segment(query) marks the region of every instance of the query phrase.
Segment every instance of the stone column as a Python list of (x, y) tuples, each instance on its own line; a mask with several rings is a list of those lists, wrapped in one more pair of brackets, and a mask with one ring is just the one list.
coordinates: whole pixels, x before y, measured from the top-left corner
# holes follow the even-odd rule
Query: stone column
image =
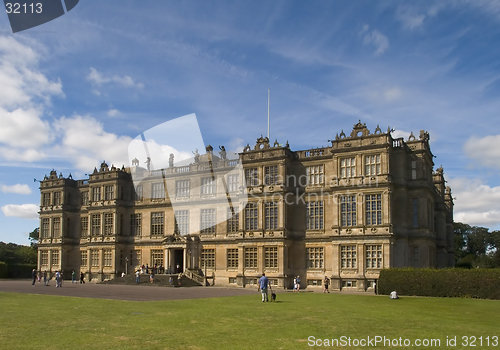
[(37, 252), (37, 270), (40, 271), (41, 271), (41, 252), (39, 249)]
[(166, 251), (166, 270), (170, 270), (171, 274), (172, 273), (174, 272), (172, 268), (173, 268), (172, 261), (172, 253), (170, 248), (167, 248)]
[(240, 288), (245, 286), (244, 275), (244, 247), (242, 246), (238, 246), (238, 267), (237, 280), (237, 284)]
[(183, 249), (183, 271), (181, 272), (184, 272), (187, 268), (187, 250), (185, 246)]
[(340, 284), (340, 244), (336, 243), (332, 243), (332, 264), (331, 289), (334, 290), (340, 290), (341, 285)]

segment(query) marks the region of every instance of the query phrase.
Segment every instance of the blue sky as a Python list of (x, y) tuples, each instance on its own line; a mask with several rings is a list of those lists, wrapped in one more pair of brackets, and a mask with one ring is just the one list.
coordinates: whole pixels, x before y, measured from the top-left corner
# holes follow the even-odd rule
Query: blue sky
[(341, 130), (350, 131), (360, 118), (372, 132), (378, 124), (384, 131), (389, 126), (395, 128), (397, 136), (417, 135), (421, 129), (429, 130), (436, 167), (442, 165), (455, 198), (455, 220), (500, 230), (500, 118), (500, 1), (313, 1), (130, 1), (124, 0), (82, 1), (71, 12), (46, 24), (12, 35), (6, 13), (0, 17), (0, 241), (28, 244), (27, 233), (38, 226), (39, 190), (33, 178), (41, 179), (53, 169), (80, 179), (103, 160), (122, 166), (129, 142), (140, 133), (168, 120), (196, 112), (204, 142), (236, 151), (267, 132), (267, 88), (271, 88), (271, 138), (283, 143), (288, 140), (293, 150), (323, 146)]

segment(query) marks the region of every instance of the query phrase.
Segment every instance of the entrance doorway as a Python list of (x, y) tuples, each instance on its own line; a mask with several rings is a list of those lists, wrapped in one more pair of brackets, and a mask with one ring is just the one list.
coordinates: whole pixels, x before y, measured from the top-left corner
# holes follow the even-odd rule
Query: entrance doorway
[(178, 249), (174, 250), (174, 271), (175, 273), (179, 273), (184, 271), (184, 251), (181, 249)]

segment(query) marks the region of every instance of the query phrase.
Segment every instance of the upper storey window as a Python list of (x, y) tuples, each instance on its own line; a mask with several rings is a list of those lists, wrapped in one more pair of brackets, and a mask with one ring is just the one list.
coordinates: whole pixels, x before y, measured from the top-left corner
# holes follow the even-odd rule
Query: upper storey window
[(105, 200), (113, 200), (114, 198), (114, 186), (112, 185), (107, 185), (109, 186), (105, 186)]
[(248, 169), (245, 169), (245, 174), (246, 182), (247, 186), (258, 186), (258, 169), (256, 168), (252, 168)]
[(233, 175), (228, 175), (227, 183), (228, 191), (231, 192), (237, 192), (239, 189), (239, 175), (237, 174), (231, 174)]
[(83, 192), (82, 193), (82, 204), (83, 206), (87, 206), (89, 202), (89, 192), (87, 191)]
[(133, 199), (138, 201), (143, 199), (143, 186), (141, 185), (137, 185), (136, 187), (132, 189), (132, 191)]
[(411, 178), (412, 180), (416, 180), (417, 178), (417, 162), (415, 161), (411, 161)]
[(189, 197), (190, 191), (190, 183), (188, 179), (184, 180), (177, 180), (176, 183), (176, 197)]
[(344, 226), (355, 226), (356, 224), (356, 198), (353, 194), (348, 196), (342, 196), (341, 199), (341, 225)]
[(322, 165), (318, 165), (316, 166), (310, 166), (306, 168), (307, 184), (308, 185), (320, 185), (324, 184), (324, 166)]
[(50, 197), (50, 193), (44, 193), (43, 196), (43, 201), (42, 199), (43, 206), (50, 206), (51, 204)]
[(356, 176), (355, 157), (352, 157), (348, 158), (342, 158), (340, 162), (340, 177), (343, 178), (347, 178)]
[(57, 206), (61, 205), (61, 192), (54, 192), (53, 197), (54, 195), (53, 201), (54, 199), (54, 205)]
[(157, 183), (153, 183), (151, 189), (151, 197), (152, 199), (156, 199), (165, 198), (165, 191), (163, 182), (159, 182)]
[(94, 187), (92, 190), (93, 196), (93, 200), (94, 202), (102, 200), (101, 199), (101, 188), (99, 187)]
[(215, 180), (211, 177), (201, 178), (201, 194), (204, 195), (208, 195), (215, 194), (216, 192), (216, 184)]
[(265, 167), (265, 185), (274, 185), (278, 183), (278, 166), (267, 166), (269, 167)]
[(365, 175), (369, 176), (376, 175), (380, 174), (381, 172), (380, 155), (368, 155), (370, 156), (365, 156)]

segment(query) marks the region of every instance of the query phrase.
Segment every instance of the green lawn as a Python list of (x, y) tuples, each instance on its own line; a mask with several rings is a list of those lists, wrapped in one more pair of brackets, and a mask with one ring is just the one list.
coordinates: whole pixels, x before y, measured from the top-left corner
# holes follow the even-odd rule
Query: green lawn
[[(279, 303), (261, 303), (259, 295), (203, 299), (149, 302), (136, 302), (7, 293), (0, 293), (0, 349), (67, 349), (110, 348), (126, 349), (309, 349), (308, 337), (312, 336), (316, 339), (339, 339), (343, 336), (358, 340), (384, 336), (388, 339), (440, 339), (442, 348), (446, 348), (446, 337), (457, 337), (457, 346), (453, 349), (470, 348), (461, 346), (463, 336), (476, 336), (476, 349), (486, 348), (487, 336), (491, 347), (495, 349), (493, 336), (500, 336), (500, 301), (406, 297), (399, 300), (390, 300), (387, 296), (349, 295), (311, 293), (286, 293), (278, 295)], [(330, 348), (360, 348), (355, 346), (334, 347)], [(483, 347), (479, 346), (482, 335)], [(398, 348), (417, 348), (403, 346)]]

